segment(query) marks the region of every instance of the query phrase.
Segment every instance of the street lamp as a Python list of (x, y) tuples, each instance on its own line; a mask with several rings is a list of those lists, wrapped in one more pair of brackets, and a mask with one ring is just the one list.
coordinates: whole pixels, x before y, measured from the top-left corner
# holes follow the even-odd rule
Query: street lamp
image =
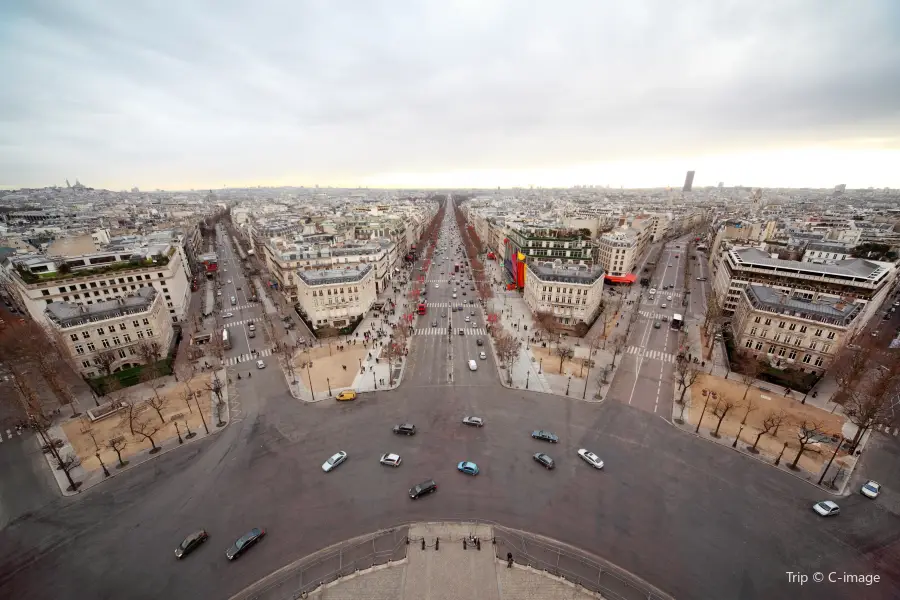
[(527, 373), (526, 382), (526, 390), (529, 389), (530, 373), (530, 369)]
[(332, 391), (330, 387), (330, 379), (326, 377), (326, 380), (328, 388), (328, 392), (329, 396), (332, 395)]
[(571, 382), (571, 374), (569, 374), (568, 379), (566, 393), (567, 397), (569, 394), (569, 390)]
[(539, 374), (542, 374), (542, 364), (543, 358), (541, 358), (539, 362)]

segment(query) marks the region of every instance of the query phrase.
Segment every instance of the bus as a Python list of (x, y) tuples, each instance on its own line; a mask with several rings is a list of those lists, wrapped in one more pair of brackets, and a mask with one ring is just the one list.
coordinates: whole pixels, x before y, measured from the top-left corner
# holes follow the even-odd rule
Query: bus
[(427, 311), (427, 308), (425, 303), (418, 303), (418, 307), (417, 311), (419, 315), (425, 315)]
[(223, 345), (224, 349), (229, 350), (232, 348), (231, 343), (227, 328), (223, 328), (222, 337)]
[(680, 329), (683, 325), (683, 318), (681, 314), (675, 313), (671, 321), (671, 325), (672, 329)]

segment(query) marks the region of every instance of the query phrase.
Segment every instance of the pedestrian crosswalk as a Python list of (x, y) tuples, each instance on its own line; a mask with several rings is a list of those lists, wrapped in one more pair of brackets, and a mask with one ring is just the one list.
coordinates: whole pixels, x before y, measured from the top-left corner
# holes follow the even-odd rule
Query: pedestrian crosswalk
[[(6, 440), (11, 440), (15, 436), (21, 436), (21, 430), (13, 428), (13, 429), (5, 429), (6, 436)], [(0, 442), (1, 444), (4, 440), (3, 432), (0, 430)]]
[(230, 306), (223, 305), (222, 312), (231, 312), (243, 310), (252, 308), (258, 306), (258, 303), (254, 303), (250, 303)]
[(250, 318), (236, 321), (230, 318), (228, 319), (223, 319), (222, 322), (223, 327), (228, 328), (226, 327), (238, 326), (251, 323), (257, 324), (259, 322), (259, 318)]
[(667, 314), (657, 313), (641, 310), (643, 311), (639, 311), (639, 315), (646, 318), (654, 320), (661, 320), (664, 316), (666, 317), (671, 316)]
[(662, 362), (675, 363), (675, 355), (661, 351), (655, 350), (651, 350), (643, 348), (631, 346), (626, 347), (626, 353), (646, 358), (662, 361)]
[(676, 290), (660, 290), (658, 289), (655, 295), (649, 297), (651, 300), (655, 298), (659, 299), (661, 301), (667, 301), (669, 296), (672, 296), (673, 299), (682, 297), (684, 291)]
[[(447, 335), (447, 327), (429, 327), (427, 328), (416, 328), (414, 331), (415, 335)], [(486, 335), (486, 329), (484, 328), (464, 327), (463, 330), (465, 335)], [(459, 327), (452, 327), (452, 335), (458, 335)]]
[(472, 307), (475, 302), (474, 298), (470, 303), (465, 301), (461, 302), (441, 302), (427, 303), (427, 307), (432, 308), (446, 308), (464, 306)]
[(237, 364), (253, 360), (254, 361), (269, 356), (273, 353), (273, 349), (269, 348), (257, 352), (256, 354), (246, 353), (224, 359), (225, 366), (233, 366)]

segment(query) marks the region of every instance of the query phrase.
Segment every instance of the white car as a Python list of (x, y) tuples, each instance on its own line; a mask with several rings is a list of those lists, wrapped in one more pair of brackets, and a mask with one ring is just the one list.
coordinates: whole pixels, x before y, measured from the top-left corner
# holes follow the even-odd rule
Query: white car
[(232, 282), (231, 278), (230, 280), (229, 278), (227, 281), (228, 284), (231, 284)]
[(473, 416), (465, 416), (462, 421), (464, 424), (477, 427), (484, 427), (484, 421), (481, 417)]
[(379, 460), (380, 464), (393, 467), (397, 467), (402, 463), (401, 458), (399, 455), (391, 453), (381, 455)]
[(222, 315), (223, 318), (230, 318), (234, 316), (233, 313), (229, 312), (227, 312)]
[(840, 512), (839, 506), (834, 502), (830, 500), (815, 503), (812, 508), (818, 515), (825, 517), (838, 515)]
[(880, 493), (881, 485), (873, 480), (871, 480), (862, 486), (860, 491), (863, 495), (871, 499), (875, 499)]
[(222, 294), (221, 290), (218, 290), (217, 292), (217, 296), (221, 296)]
[(480, 352), (479, 358), (482, 360), (486, 360), (486, 354), (483, 350), (482, 352)]
[(464, 320), (466, 322), (470, 322), (471, 319), (470, 316), (466, 316)]
[(595, 454), (585, 449), (579, 449), (577, 452), (580, 457), (593, 467), (597, 469), (602, 469), (604, 465), (603, 461)]
[(439, 288), (439, 284), (437, 283), (435, 283), (434, 287), (437, 288)]
[(663, 302), (660, 307), (664, 309), (667, 308), (667, 303)]
[(656, 293), (656, 289), (654, 288), (650, 288), (649, 293), (651, 295), (655, 295)]
[(348, 454), (344, 451), (339, 451), (331, 456), (322, 466), (323, 472), (329, 472), (334, 469), (341, 464), (347, 459)]
[(671, 301), (673, 299), (672, 295), (668, 295), (667, 298), (667, 300)]
[(257, 360), (256, 365), (258, 369), (263, 369), (265, 368), (265, 364), (263, 360)]

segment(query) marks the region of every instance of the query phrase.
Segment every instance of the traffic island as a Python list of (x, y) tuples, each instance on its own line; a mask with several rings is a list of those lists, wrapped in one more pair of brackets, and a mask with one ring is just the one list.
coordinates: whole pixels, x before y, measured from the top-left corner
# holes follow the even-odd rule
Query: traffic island
[(847, 420), (842, 414), (826, 411), (814, 405), (801, 403), (801, 399), (775, 392), (763, 385), (722, 378), (701, 373), (691, 387), (684, 391), (683, 402), (681, 386), (675, 381), (672, 423), (680, 429), (780, 468), (816, 485), (827, 486), (828, 490), (843, 489), (858, 459), (848, 452), (847, 444), (841, 442)]
[(93, 411), (93, 418), (86, 413), (78, 418), (71, 418), (50, 428), (47, 433), (56, 441), (69, 474), (79, 485), (80, 490), (72, 490), (65, 473), (51, 453), (45, 454), (64, 495), (70, 495), (88, 488), (161, 454), (219, 431), (217, 423), (227, 424), (230, 420), (227, 377), (224, 369), (214, 373), (202, 373), (189, 381), (158, 388), (154, 394), (153, 385), (130, 389), (132, 393), (120, 392), (117, 398), (109, 403), (110, 408)]

